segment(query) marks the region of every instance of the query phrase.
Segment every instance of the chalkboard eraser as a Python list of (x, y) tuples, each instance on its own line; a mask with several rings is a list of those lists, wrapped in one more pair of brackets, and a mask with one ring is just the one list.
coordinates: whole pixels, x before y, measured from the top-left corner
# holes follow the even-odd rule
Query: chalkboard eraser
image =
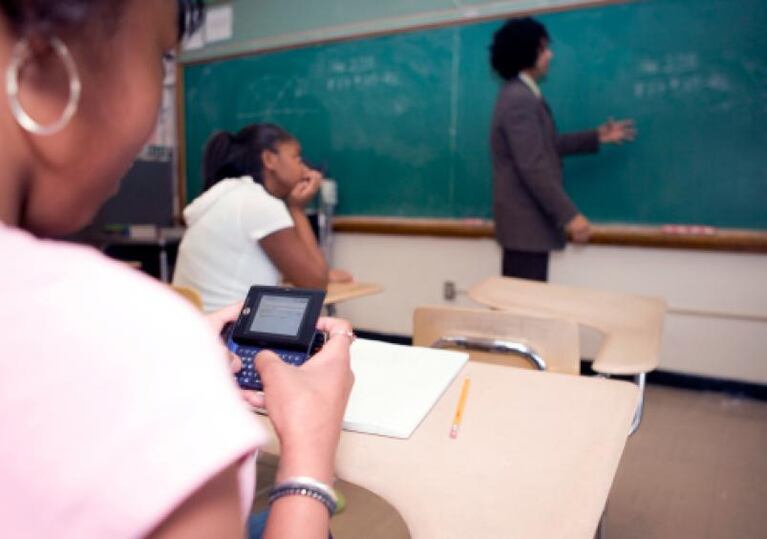
[(713, 235), (717, 232), (714, 227), (702, 225), (663, 225), (661, 229), (663, 233), (675, 235), (684, 235), (707, 236)]

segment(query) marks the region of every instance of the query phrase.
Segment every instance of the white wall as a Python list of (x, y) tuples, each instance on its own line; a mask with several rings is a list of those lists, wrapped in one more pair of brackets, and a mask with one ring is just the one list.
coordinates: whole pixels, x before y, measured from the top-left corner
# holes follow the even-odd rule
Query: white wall
[[(557, 283), (644, 294), (664, 298), (670, 307), (665, 325), (660, 368), (664, 370), (767, 384), (767, 255), (622, 247), (584, 246), (571, 248), (552, 256), (549, 280)], [(337, 234), (334, 239), (334, 265), (352, 271), (359, 280), (379, 283), (385, 288), (384, 293), (338, 305), (338, 314), (349, 319), (358, 328), (410, 336), (413, 310), (417, 305), (432, 304), (472, 305), (471, 301), (463, 295), (454, 302), (446, 302), (442, 296), (443, 281), (452, 280), (462, 291), (485, 277), (500, 274), (500, 250), (491, 239), (461, 239), (353, 234)], [(584, 355), (591, 356), (597, 344), (593, 334), (585, 334)]]

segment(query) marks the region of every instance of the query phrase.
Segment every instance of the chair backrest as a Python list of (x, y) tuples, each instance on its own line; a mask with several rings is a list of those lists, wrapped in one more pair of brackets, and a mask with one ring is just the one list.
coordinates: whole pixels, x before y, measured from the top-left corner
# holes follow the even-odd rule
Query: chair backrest
[(415, 309), (413, 323), (413, 344), (419, 346), (463, 349), (469, 352), (471, 360), (475, 360), (525, 368), (541, 369), (541, 361), (545, 366), (546, 371), (578, 375), (580, 370), (578, 325), (568, 320), (537, 317), (484, 309), (437, 306), (425, 306)]
[(194, 305), (198, 310), (203, 311), (203, 303), (202, 298), (199, 292), (192, 288), (181, 286), (174, 285), (170, 285), (173, 290)]
[(667, 305), (661, 299), (624, 293), (538, 282), (508, 277), (491, 277), (470, 288), (468, 292), (470, 298), (483, 305), (519, 314), (564, 318), (596, 329), (605, 335), (605, 340), (593, 363), (594, 370), (606, 374), (633, 375), (653, 370), (658, 364), (663, 321)]

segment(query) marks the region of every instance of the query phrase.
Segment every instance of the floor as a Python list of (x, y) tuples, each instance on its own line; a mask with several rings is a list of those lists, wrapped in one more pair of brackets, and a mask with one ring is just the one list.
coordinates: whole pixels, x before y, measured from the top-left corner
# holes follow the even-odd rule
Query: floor
[[(390, 504), (378, 496), (363, 488), (343, 481), (337, 481), (334, 486), (335, 490), (345, 499), (345, 508), (331, 520), (331, 533), (335, 539), (355, 539), (359, 538), (370, 539), (409, 539), (410, 535), (404, 521)], [(258, 464), (258, 487), (257, 496), (253, 507), (254, 511), (262, 511), (266, 505), (266, 496), (273, 482), (277, 464), (276, 457), (266, 454), (260, 454)]]
[(648, 386), (644, 419), (637, 433), (629, 440), (609, 499), (606, 524), (607, 536), (622, 539), (646, 538), (663, 539), (759, 539), (767, 538), (767, 403), (719, 393), (694, 391)]
[[(644, 418), (639, 431), (629, 440), (609, 498), (606, 522), (606, 536), (612, 539), (767, 539), (767, 403), (719, 393), (684, 390), (648, 385)], [(340, 481), (337, 487), (346, 497), (347, 509), (333, 520), (332, 531), (335, 539), (367, 538), (407, 539), (409, 535), (402, 519), (384, 500), (361, 488)], [(267, 489), (276, 465), (274, 457), (265, 456), (259, 464), (259, 483), (262, 491)], [(255, 502), (262, 507), (263, 496)]]

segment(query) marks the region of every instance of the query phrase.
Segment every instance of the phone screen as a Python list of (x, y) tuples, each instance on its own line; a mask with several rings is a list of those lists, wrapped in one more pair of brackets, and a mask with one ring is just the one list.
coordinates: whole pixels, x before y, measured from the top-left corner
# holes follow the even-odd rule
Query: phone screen
[(267, 333), (294, 337), (298, 335), (310, 298), (306, 297), (292, 297), (281, 295), (272, 295), (264, 294), (261, 298), (256, 312), (250, 324), (250, 331), (261, 333)]

